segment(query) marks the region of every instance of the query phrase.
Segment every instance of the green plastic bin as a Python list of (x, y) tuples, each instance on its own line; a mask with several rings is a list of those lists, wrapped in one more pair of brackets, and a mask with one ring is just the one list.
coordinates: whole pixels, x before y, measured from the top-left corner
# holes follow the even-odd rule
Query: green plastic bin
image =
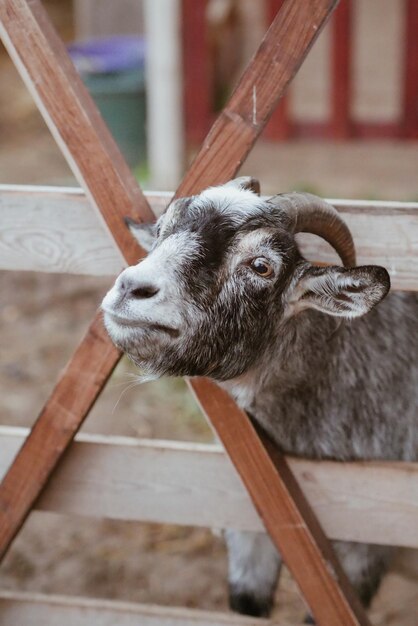
[(146, 42), (141, 36), (117, 36), (70, 44), (69, 52), (85, 83), (128, 163), (132, 167), (145, 164), (146, 159), (146, 105), (144, 68), (145, 64)]
[(130, 71), (99, 74), (84, 74), (83, 80), (126, 159), (131, 168), (146, 161), (146, 104), (144, 70), (128, 70)]

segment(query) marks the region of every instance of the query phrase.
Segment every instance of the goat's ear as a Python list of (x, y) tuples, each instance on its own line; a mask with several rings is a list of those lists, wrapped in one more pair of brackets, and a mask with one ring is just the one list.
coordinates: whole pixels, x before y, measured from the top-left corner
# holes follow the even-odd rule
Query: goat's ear
[(243, 176), (232, 180), (227, 183), (226, 182), (226, 186), (231, 186), (235, 187), (239, 189), (252, 191), (254, 194), (260, 195), (260, 182), (256, 179), (252, 177), (248, 176)]
[(290, 316), (308, 308), (315, 309), (333, 316), (348, 318), (360, 317), (368, 312), (386, 296), (390, 288), (390, 280), (388, 272), (382, 267), (376, 266), (365, 266), (348, 269), (337, 267), (327, 267), (323, 268), (311, 266), (304, 273), (291, 292), (288, 303)]
[(124, 220), (130, 231), (141, 247), (148, 253), (151, 249), (156, 239), (155, 230), (155, 223), (143, 223), (137, 222), (127, 216)]

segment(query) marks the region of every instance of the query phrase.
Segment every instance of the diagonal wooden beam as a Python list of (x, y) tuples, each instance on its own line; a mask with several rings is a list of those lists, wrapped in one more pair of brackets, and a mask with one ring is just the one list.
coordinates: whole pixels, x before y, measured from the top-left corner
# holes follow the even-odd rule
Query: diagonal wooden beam
[(243, 417), (243, 413), (228, 394), (209, 379), (190, 379), (189, 383), (200, 405), (208, 416), (240, 476), (270, 536), (280, 552), (309, 605), (318, 625), (327, 626), (370, 625), (366, 615), (335, 555), (333, 550), (287, 462), (260, 427)]
[[(150, 209), (124, 163), (66, 55), (65, 49), (53, 30), (38, 0), (4, 0), (0, 5), (0, 34), (16, 65), (35, 98), (39, 108), (78, 179), (99, 211), (126, 260), (132, 264), (142, 252), (128, 237), (121, 218), (127, 215), (151, 219)], [(364, 624), (368, 623), (334, 557), (326, 539), (303, 498), (296, 482), (282, 459), (272, 462), (273, 454), (268, 443), (259, 438), (246, 416), (224, 392), (208, 380), (193, 380), (192, 385), (202, 406), (212, 421), (257, 505), (269, 531), (285, 558), (320, 625), (328, 626)], [(178, 190), (177, 196), (195, 193), (209, 184), (219, 184), (234, 175), (248, 153), (281, 95), (298, 68), (336, 3), (332, 0), (315, 0), (308, 4), (302, 0), (288, 0), (271, 27), (233, 95), (229, 104), (215, 124), (202, 149)], [(96, 316), (85, 338), (78, 348), (0, 487), (0, 554), (4, 554), (61, 457), (101, 390), (119, 357), (103, 330), (100, 317)]]

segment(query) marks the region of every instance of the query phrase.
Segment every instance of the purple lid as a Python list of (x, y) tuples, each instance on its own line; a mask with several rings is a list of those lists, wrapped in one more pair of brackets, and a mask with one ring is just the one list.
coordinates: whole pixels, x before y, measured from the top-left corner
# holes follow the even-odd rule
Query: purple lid
[(106, 38), (95, 39), (84, 42), (74, 43), (68, 46), (69, 53), (76, 67), (80, 73), (102, 73), (115, 72), (134, 69), (141, 69), (144, 67), (145, 55), (145, 41), (143, 37), (130, 35), (128, 36), (117, 36)]

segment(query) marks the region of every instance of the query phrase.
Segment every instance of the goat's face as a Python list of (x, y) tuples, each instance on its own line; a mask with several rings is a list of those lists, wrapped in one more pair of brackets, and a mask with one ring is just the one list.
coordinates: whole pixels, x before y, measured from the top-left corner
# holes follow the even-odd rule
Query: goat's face
[[(115, 344), (128, 354), (137, 364), (151, 373), (177, 375), (209, 375), (219, 380), (231, 379), (248, 370), (277, 338), (278, 321), (297, 311), (297, 305), (291, 296), (301, 290), (301, 281), (295, 278), (303, 275), (307, 281), (310, 266), (301, 258), (283, 213), (275, 204), (262, 199), (239, 182), (208, 189), (197, 196), (176, 200), (157, 222), (154, 241), (148, 256), (137, 265), (124, 270), (104, 299), (102, 306), (107, 329)], [(138, 226), (131, 229), (144, 247), (144, 228)], [(307, 299), (301, 293), (297, 300), (301, 308), (306, 308)], [(306, 289), (318, 300), (314, 287), (310, 283)], [(343, 273), (341, 268), (329, 268)], [(314, 277), (318, 269), (312, 268)]]

